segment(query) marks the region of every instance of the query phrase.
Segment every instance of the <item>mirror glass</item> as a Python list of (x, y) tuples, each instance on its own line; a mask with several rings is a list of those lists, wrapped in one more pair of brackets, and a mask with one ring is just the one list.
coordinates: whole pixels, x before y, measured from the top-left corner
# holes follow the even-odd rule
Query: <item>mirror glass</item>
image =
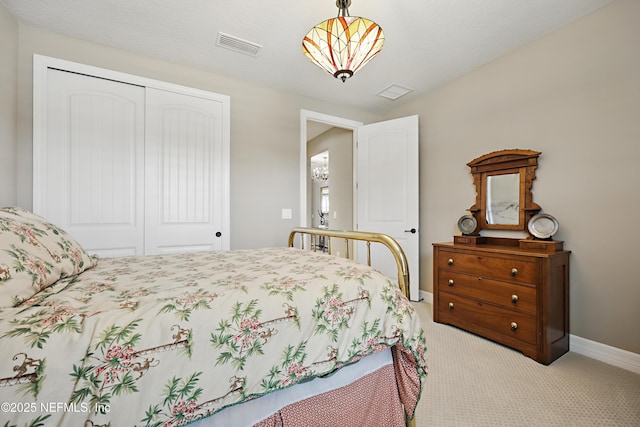
[(486, 177), (486, 223), (500, 225), (518, 225), (520, 220), (520, 173), (510, 173), (512, 174), (490, 175)]

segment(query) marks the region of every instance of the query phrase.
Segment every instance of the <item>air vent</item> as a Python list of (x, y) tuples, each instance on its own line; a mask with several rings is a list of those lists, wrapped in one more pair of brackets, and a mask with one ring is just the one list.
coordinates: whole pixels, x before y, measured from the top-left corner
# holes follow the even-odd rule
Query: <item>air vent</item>
[(225, 48), (241, 53), (252, 56), (256, 57), (263, 46), (256, 43), (241, 39), (237, 37), (221, 32), (219, 32), (216, 42), (216, 45)]
[(397, 84), (391, 84), (377, 93), (376, 95), (390, 99), (395, 100), (408, 93), (413, 90)]

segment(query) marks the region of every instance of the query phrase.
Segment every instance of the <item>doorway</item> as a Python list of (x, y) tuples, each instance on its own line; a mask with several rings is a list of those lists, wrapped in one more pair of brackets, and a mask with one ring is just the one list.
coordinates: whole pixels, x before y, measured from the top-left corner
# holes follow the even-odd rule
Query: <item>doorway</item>
[[(418, 119), (417, 115), (365, 125), (361, 123), (324, 114), (301, 110), (300, 185), (301, 201), (300, 222), (302, 226), (311, 226), (309, 201), (310, 165), (307, 140), (308, 129), (319, 124), (347, 129), (351, 132), (352, 151), (352, 195), (353, 217), (350, 229), (374, 230), (387, 234), (400, 243), (408, 257), (411, 274), (411, 299), (416, 301), (420, 299), (419, 282), (419, 190), (418, 186), (419, 156)], [(392, 277), (393, 264), (383, 259), (375, 267)], [(351, 253), (357, 256), (357, 247)], [(330, 212), (329, 221), (333, 217)]]
[[(327, 181), (331, 198), (334, 203), (330, 204), (330, 210), (325, 219), (330, 224), (331, 228), (354, 229), (357, 216), (357, 207), (354, 199), (355, 195), (355, 169), (354, 164), (357, 135), (357, 129), (363, 123), (342, 118), (305, 110), (301, 110), (300, 176), (300, 225), (304, 227), (310, 227), (315, 225), (317, 214), (313, 211), (314, 184), (311, 178), (311, 165), (310, 158), (314, 155), (328, 150), (329, 146), (333, 144), (334, 155), (328, 154), (330, 171), (334, 173), (333, 182), (330, 173)], [(347, 173), (348, 179), (339, 179)], [(348, 182), (348, 188), (344, 188), (344, 182)], [(327, 185), (317, 186), (319, 190)]]

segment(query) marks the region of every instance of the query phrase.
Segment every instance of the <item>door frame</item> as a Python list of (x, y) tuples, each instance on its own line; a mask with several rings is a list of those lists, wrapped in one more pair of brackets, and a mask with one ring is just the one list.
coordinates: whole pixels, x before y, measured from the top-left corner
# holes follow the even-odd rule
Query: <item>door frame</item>
[(308, 221), (307, 203), (308, 191), (308, 177), (309, 171), (307, 167), (308, 162), (307, 155), (307, 122), (308, 120), (322, 123), (352, 131), (352, 138), (353, 160), (352, 168), (353, 184), (353, 198), (352, 202), (353, 210), (353, 224), (356, 225), (357, 215), (357, 195), (356, 191), (357, 163), (357, 147), (358, 129), (364, 123), (348, 119), (312, 111), (301, 109), (300, 112), (300, 218), (299, 223), (301, 227), (305, 227), (309, 226)]

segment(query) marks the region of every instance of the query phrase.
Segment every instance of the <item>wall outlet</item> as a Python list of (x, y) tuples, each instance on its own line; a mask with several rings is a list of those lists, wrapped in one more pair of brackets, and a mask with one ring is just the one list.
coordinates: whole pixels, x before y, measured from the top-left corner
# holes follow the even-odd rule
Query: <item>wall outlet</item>
[(282, 219), (292, 219), (292, 209), (282, 209)]

